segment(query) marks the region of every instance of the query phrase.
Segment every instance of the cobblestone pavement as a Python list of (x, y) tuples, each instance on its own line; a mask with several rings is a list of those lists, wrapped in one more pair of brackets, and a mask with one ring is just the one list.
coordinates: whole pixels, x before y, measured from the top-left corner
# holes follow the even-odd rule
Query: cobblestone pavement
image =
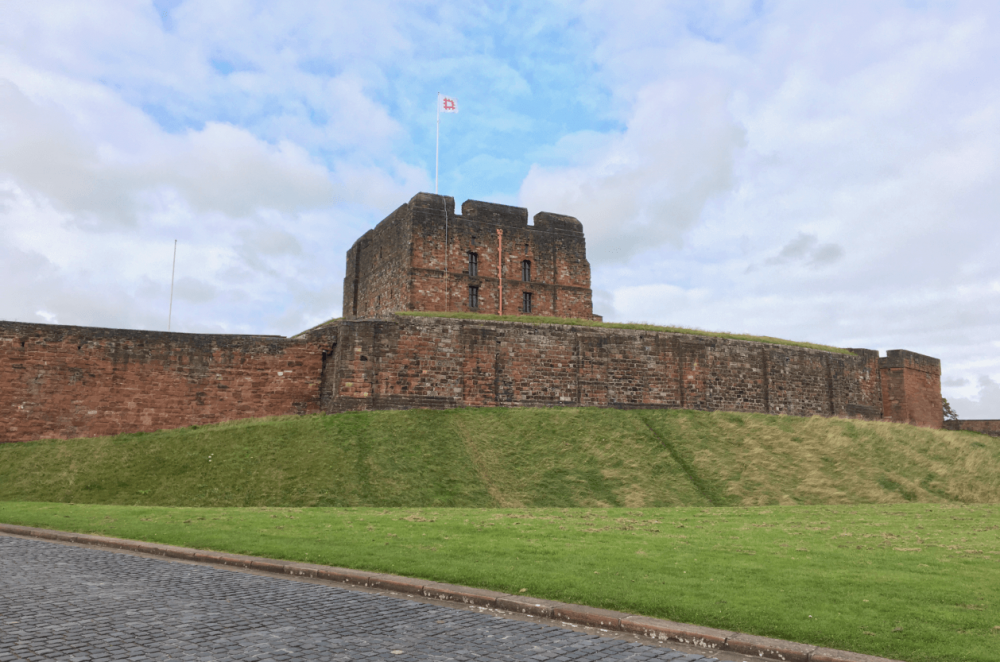
[(457, 660), (557, 662), (628, 661), (709, 662), (712, 658), (540, 624), (311, 583), (0, 535), (0, 662), (15, 660), (198, 660), (383, 660)]

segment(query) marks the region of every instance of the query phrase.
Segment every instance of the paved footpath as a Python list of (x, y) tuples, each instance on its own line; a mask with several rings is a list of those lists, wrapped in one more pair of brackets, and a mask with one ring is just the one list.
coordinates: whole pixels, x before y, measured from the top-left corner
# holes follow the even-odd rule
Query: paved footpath
[(457, 660), (557, 662), (628, 661), (710, 662), (716, 658), (522, 620), (331, 586), (102, 550), (0, 535), (0, 662), (16, 660), (199, 660), (394, 660)]

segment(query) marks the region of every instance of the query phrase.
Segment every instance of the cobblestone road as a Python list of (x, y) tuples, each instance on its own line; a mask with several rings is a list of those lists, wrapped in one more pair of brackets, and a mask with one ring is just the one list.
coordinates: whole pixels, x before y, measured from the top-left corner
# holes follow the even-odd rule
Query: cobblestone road
[(635, 661), (708, 662), (710, 658), (533, 623), (323, 585), (0, 535), (0, 662), (12, 660), (394, 660), (573, 661)]

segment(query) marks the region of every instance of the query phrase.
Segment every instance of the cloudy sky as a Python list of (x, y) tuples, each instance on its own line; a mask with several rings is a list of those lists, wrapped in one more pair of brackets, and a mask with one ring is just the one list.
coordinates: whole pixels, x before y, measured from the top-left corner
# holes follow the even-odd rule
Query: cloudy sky
[(442, 117), (440, 190), (445, 194), (576, 215), (586, 228), (597, 312), (614, 321), (645, 321), (877, 349), (907, 349), (942, 358), (944, 391), (962, 418), (1000, 418), (1000, 14), (998, 2), (748, 1), (692, 2), (329, 2), (145, 1), (0, 2), (0, 319), (143, 329), (166, 329), (174, 239), (179, 243), (172, 328), (192, 332), (291, 334), (340, 313), (345, 251), (360, 234), (419, 191), (433, 191), (435, 99), (439, 90), (458, 99), (460, 113)]

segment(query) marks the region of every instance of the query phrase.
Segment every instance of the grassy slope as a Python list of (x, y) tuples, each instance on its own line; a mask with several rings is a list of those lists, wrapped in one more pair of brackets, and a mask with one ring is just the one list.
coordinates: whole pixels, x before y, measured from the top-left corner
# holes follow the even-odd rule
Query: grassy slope
[(183, 506), (311, 506), (622, 507), (923, 502), (997, 503), (1000, 499), (1000, 441), (970, 433), (929, 430), (885, 423), (677, 410), (635, 411), (570, 408), (376, 412), (242, 421), (221, 425), (101, 438), (0, 445), (0, 500)]
[[(569, 601), (911, 660), (992, 660), (1000, 643), (1000, 585), (993, 581), (1000, 558), (1000, 507), (1000, 484), (1000, 441), (979, 435), (870, 422), (676, 410), (632, 411), (569, 408), (380, 412), (260, 420), (105, 438), (0, 445), (0, 521), (384, 571)], [(301, 506), (370, 506), (344, 509)]]
[(912, 504), (845, 506), (770, 506), (762, 508), (500, 509), (173, 508), (17, 503), (0, 503), (0, 521), (366, 569), (492, 589), (597, 606), (868, 653), (914, 662), (995, 661), (1000, 647), (1000, 583), (995, 581), (1000, 564), (1000, 505)]

